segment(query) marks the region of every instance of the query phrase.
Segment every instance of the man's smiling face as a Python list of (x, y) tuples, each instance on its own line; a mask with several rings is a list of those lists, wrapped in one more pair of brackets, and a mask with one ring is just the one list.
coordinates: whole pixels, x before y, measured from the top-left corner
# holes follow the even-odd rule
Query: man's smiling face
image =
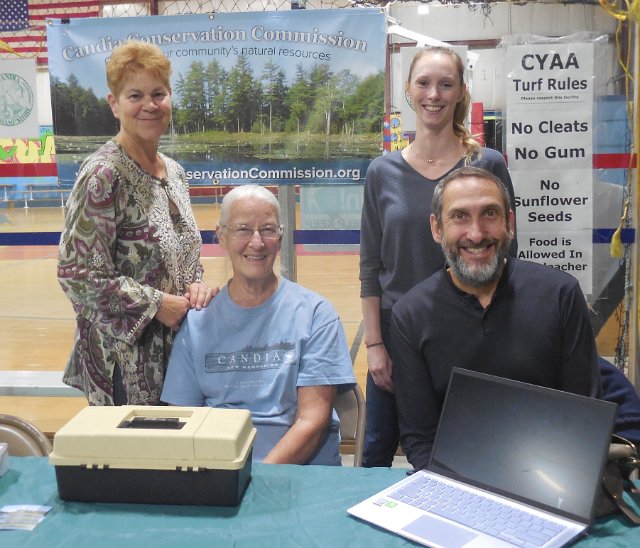
[(448, 183), (444, 189), (441, 225), (432, 215), (431, 226), (434, 239), (441, 245), (452, 274), (463, 286), (480, 287), (492, 285), (499, 277), (513, 237), (512, 229), (513, 215), (506, 213), (502, 194), (493, 181), (476, 177), (464, 177)]

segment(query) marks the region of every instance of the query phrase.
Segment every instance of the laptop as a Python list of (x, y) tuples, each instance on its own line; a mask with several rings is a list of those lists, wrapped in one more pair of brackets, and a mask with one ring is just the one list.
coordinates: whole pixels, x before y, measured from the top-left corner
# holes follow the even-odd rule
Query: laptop
[(560, 547), (585, 532), (591, 523), (611, 437), (617, 404), (463, 369), (455, 368), (452, 373), (428, 467), (419, 471), (348, 509), (350, 515), (427, 546), (447, 548), (512, 547)]

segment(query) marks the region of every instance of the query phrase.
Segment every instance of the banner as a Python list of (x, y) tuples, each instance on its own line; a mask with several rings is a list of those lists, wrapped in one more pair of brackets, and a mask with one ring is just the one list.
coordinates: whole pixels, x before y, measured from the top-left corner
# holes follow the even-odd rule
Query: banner
[(50, 127), (39, 127), (36, 90), (36, 63), (34, 59), (18, 59), (15, 60), (0, 61), (0, 200), (6, 205), (11, 200), (21, 201), (31, 197), (36, 187), (55, 188), (50, 193), (40, 193), (39, 197), (53, 197), (60, 198), (60, 194), (56, 192), (58, 180), (52, 130)]
[(519, 250), (519, 258), (540, 262), (569, 273), (578, 279), (585, 294), (592, 293), (593, 163), (594, 48), (592, 43), (515, 44), (507, 48), (507, 122), (506, 126), (507, 154), (515, 191)]
[(56, 159), (52, 128), (44, 126), (35, 133), (40, 136), (36, 138), (3, 138), (0, 134), (0, 201), (7, 205), (10, 200), (27, 205), (27, 200), (37, 198), (41, 199), (54, 200), (56, 205), (62, 205), (66, 194), (58, 186)]
[(118, 131), (106, 100), (105, 63), (114, 47), (130, 38), (158, 44), (172, 63), (173, 121), (169, 134), (161, 141), (161, 150), (183, 165), (191, 185), (213, 186), (252, 183), (280, 185), (293, 184), (361, 184), (370, 160), (380, 153), (384, 106), (386, 23), (384, 14), (379, 9), (347, 9), (233, 13), (85, 20), (55, 21), (48, 32), (54, 127), (60, 179), (70, 185), (82, 159)]
[(389, 116), (385, 116), (384, 129), (383, 128), (384, 146), (385, 153), (403, 149), (410, 145), (411, 140), (411, 136), (415, 136), (415, 132), (411, 135), (403, 131), (402, 126), (401, 114), (398, 112), (392, 112)]
[(20, 59), (0, 62), (0, 135), (4, 138), (21, 138), (39, 135), (38, 115), (36, 89), (36, 62), (31, 59)]

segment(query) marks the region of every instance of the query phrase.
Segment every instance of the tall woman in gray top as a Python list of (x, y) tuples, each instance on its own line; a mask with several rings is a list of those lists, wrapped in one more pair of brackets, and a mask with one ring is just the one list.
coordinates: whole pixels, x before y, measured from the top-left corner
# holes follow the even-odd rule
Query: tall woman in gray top
[[(440, 246), (433, 241), (428, 224), (433, 191), (439, 180), (453, 170), (466, 165), (480, 166), (498, 176), (506, 185), (514, 202), (513, 187), (504, 159), (497, 151), (481, 147), (472, 137), (464, 125), (472, 101), (464, 81), (464, 65), (459, 56), (448, 48), (431, 47), (418, 51), (412, 62), (405, 87), (407, 100), (416, 113), (416, 138), (407, 148), (376, 158), (370, 165), (366, 177), (361, 225), (360, 268), (361, 293), (368, 367), (366, 396), (367, 414), (364, 466), (391, 466), (399, 439), (393, 380), (393, 353), (388, 336), (391, 308), (400, 296), (441, 267), (445, 261)], [(515, 238), (511, 254), (516, 252)]]

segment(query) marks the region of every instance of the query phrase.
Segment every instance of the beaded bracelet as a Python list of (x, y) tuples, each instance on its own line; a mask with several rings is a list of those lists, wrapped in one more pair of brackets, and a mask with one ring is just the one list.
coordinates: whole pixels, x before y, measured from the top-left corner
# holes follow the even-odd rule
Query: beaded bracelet
[(380, 341), (381, 342), (377, 342), (369, 344), (365, 344), (365, 347), (368, 349), (372, 347), (383, 345), (384, 345), (384, 342)]

